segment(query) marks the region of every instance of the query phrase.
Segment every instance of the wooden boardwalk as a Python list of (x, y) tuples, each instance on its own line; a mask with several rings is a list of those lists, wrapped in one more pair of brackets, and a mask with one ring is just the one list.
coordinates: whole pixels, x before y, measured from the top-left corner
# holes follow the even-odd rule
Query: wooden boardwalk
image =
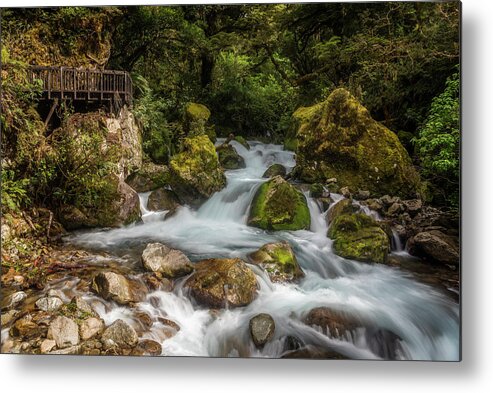
[(33, 83), (36, 79), (42, 82), (43, 99), (58, 101), (59, 100), (70, 100), (99, 101), (105, 103), (109, 103), (112, 109), (120, 107), (124, 104), (132, 106), (133, 89), (132, 80), (128, 72), (123, 71), (105, 70), (97, 70), (81, 68), (58, 67), (32, 66), (30, 68), (29, 78)]

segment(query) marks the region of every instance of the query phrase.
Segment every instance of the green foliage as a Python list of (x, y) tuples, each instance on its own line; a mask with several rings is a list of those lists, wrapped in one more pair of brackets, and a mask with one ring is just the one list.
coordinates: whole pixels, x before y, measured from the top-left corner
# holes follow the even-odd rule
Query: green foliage
[(214, 82), (208, 103), (211, 108), (214, 121), (224, 127), (229, 128), (232, 132), (242, 135), (269, 135), (273, 140), (280, 139), (279, 136), (283, 134), (287, 125), (287, 120), (295, 107), (294, 92), (292, 87), (274, 74), (269, 72), (263, 73), (252, 73), (251, 69), (255, 59), (230, 52), (221, 53), (217, 61), (214, 76)]
[(140, 75), (133, 76), (136, 99), (133, 111), (141, 124), (144, 132), (143, 139), (143, 148), (145, 153), (156, 163), (168, 163), (169, 157), (175, 153), (177, 149), (175, 144), (177, 140), (179, 132), (175, 125), (168, 123), (167, 119), (169, 115), (171, 104), (170, 100), (157, 96), (150, 87), (148, 81)]
[(16, 212), (25, 207), (30, 203), (28, 192), (29, 179), (15, 179), (15, 171), (7, 169), (2, 169), (1, 174), (1, 202), (4, 214), (6, 210)]
[(447, 80), (445, 89), (442, 93), (433, 99), (428, 116), (419, 133), (419, 137), (414, 139), (415, 146), (421, 161), (423, 175), (427, 178), (432, 186), (437, 202), (447, 202), (452, 207), (457, 208), (459, 196), (460, 148), (460, 108), (459, 95), (460, 87), (459, 72)]

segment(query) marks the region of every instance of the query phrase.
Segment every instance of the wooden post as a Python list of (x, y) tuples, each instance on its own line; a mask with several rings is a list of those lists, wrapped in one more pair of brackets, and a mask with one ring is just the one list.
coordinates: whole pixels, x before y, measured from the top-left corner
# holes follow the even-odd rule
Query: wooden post
[(60, 67), (60, 83), (61, 97), (63, 100), (64, 92), (64, 84), (63, 71), (63, 67)]
[(45, 129), (46, 129), (53, 114), (56, 107), (57, 107), (58, 103), (58, 98), (55, 98), (51, 107), (48, 115), (44, 123), (44, 125)]

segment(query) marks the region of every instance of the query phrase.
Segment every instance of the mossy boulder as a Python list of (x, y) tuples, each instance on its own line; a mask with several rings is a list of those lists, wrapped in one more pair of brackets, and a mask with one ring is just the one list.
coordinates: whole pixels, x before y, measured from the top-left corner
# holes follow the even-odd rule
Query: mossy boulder
[(184, 122), (184, 129), (187, 136), (191, 137), (199, 135), (206, 134), (206, 124), (211, 114), (210, 110), (206, 106), (202, 104), (196, 103), (190, 103), (185, 107)]
[(147, 162), (137, 171), (132, 173), (126, 178), (125, 182), (133, 188), (137, 193), (152, 191), (164, 186), (169, 182), (169, 168), (164, 165), (158, 165), (151, 162)]
[(388, 236), (378, 223), (372, 218), (360, 213), (354, 213), (352, 214), (342, 214), (336, 217), (329, 228), (328, 235), (333, 241), (333, 249), (335, 253), (343, 258), (366, 262), (385, 263), (390, 249), (390, 242)]
[(151, 192), (148, 199), (147, 205), (147, 209), (152, 211), (173, 210), (180, 206), (180, 202), (178, 196), (173, 191), (164, 188), (160, 188)]
[(262, 177), (265, 178), (271, 178), (276, 176), (280, 176), (285, 177), (287, 172), (286, 168), (283, 165), (279, 164), (273, 164), (265, 171)]
[(291, 282), (304, 277), (304, 274), (298, 263), (295, 255), (289, 243), (285, 242), (281, 242), (277, 243), (270, 243), (266, 244), (259, 249), (248, 256), (251, 262), (263, 268), (269, 276), (272, 282)]
[(173, 189), (177, 194), (181, 201), (196, 207), (201, 204), (214, 193), (221, 190), (226, 184), (226, 179), (223, 171), (220, 166), (214, 145), (206, 135), (199, 135), (199, 136), (184, 139), (184, 150), (180, 153), (172, 157), (169, 164), (170, 170), (170, 183)]
[(257, 284), (256, 277), (252, 270), (241, 259), (235, 258), (233, 259), (209, 259), (201, 261), (195, 264), (195, 272), (185, 283), (185, 288), (189, 288), (191, 294), (196, 301), (205, 306), (215, 308), (246, 306), (254, 300), (257, 294)]
[(250, 146), (246, 140), (243, 136), (242, 136), (239, 135), (234, 137), (234, 140), (242, 145), (248, 150), (250, 150)]
[(349, 214), (357, 212), (359, 209), (355, 204), (354, 206), (352, 199), (342, 199), (331, 206), (327, 213), (326, 220), (329, 225), (339, 216), (343, 214)]
[(259, 187), (253, 200), (248, 221), (248, 225), (269, 230), (297, 230), (310, 228), (310, 213), (304, 195), (292, 185), (278, 175)]
[(216, 148), (218, 155), (219, 161), (221, 165), (224, 169), (231, 170), (245, 168), (245, 162), (243, 158), (239, 155), (234, 147), (229, 144), (223, 144)]
[(310, 107), (299, 108), (292, 116), (292, 129), (296, 130), (297, 148), (297, 162), (296, 175), (304, 181), (324, 183), (328, 179), (336, 177), (340, 186), (346, 186), (353, 191), (360, 189), (368, 190), (373, 194), (381, 195), (386, 193), (406, 197), (415, 197), (420, 189), (420, 180), (407, 152), (400, 142), (396, 134), (372, 118), (368, 110), (361, 105), (347, 90), (340, 88), (333, 91), (325, 101)]

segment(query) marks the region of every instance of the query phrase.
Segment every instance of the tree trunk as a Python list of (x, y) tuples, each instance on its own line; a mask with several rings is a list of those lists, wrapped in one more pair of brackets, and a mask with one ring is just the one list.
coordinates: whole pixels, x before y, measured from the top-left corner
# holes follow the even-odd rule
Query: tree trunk
[(208, 86), (212, 81), (212, 74), (214, 66), (215, 61), (213, 56), (210, 52), (206, 52), (202, 54), (201, 59), (201, 87), (204, 88)]

